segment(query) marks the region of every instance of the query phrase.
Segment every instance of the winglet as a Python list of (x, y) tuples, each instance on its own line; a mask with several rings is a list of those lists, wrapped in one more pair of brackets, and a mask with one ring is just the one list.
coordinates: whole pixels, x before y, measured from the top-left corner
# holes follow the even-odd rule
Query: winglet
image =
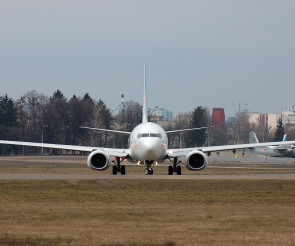
[(142, 123), (148, 122), (147, 112), (147, 108), (146, 93), (146, 67), (144, 63), (143, 83), (143, 106), (142, 119)]
[(287, 141), (287, 134), (285, 133), (282, 141)]

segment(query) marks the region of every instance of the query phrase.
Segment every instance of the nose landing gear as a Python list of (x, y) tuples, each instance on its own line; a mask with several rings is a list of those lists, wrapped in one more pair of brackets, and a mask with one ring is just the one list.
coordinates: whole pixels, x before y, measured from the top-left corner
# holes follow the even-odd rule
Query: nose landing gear
[(144, 172), (146, 176), (147, 175), (153, 175), (153, 169), (151, 168), (146, 168)]
[(151, 167), (154, 162), (155, 161), (146, 161), (148, 160), (145, 161), (146, 167), (145, 172), (144, 170), (145, 175), (153, 175), (153, 169)]

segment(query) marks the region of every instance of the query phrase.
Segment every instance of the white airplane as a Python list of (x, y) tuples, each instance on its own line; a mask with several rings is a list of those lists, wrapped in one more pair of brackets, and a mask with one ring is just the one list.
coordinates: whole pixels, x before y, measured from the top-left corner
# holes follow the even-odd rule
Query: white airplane
[[(293, 145), (284, 144), (286, 145), (270, 146), (265, 146), (261, 147), (249, 148), (250, 153), (265, 155), (267, 159), (267, 157), (290, 157), (294, 158), (295, 157), (295, 153), (294, 150), (295, 146), (292, 144)], [(249, 134), (249, 143), (259, 143), (258, 139), (255, 133), (256, 132), (251, 131)], [(283, 139), (282, 141), (285, 142), (287, 141), (287, 134), (284, 134)]]
[(145, 65), (144, 68), (143, 93), (143, 106), (142, 123), (135, 127), (133, 131), (129, 132), (105, 129), (99, 129), (87, 127), (82, 128), (125, 134), (129, 135), (129, 149), (121, 149), (107, 148), (83, 146), (65, 145), (41, 143), (27, 142), (0, 140), (0, 144), (4, 144), (50, 148), (82, 151), (90, 153), (87, 160), (88, 167), (98, 171), (106, 170), (114, 162), (112, 175), (116, 175), (118, 172), (125, 176), (125, 165), (121, 164), (123, 160), (127, 160), (135, 162), (139, 165), (143, 163), (146, 167), (145, 172), (146, 175), (153, 175), (153, 165), (169, 159), (172, 163), (168, 169), (168, 174), (171, 175), (175, 172), (177, 175), (181, 175), (181, 166), (179, 165), (182, 161), (185, 164), (186, 168), (192, 171), (198, 171), (204, 169), (208, 163), (207, 155), (210, 156), (211, 152), (217, 152), (227, 150), (231, 150), (234, 152), (238, 149), (244, 149), (265, 146), (277, 146), (287, 144), (295, 144), (295, 141), (272, 142), (264, 143), (247, 144), (206, 147), (200, 147), (177, 149), (168, 149), (168, 141), (167, 134), (178, 132), (189, 131), (203, 128), (196, 128), (172, 131), (166, 131), (159, 125), (148, 121), (146, 99), (146, 86)]

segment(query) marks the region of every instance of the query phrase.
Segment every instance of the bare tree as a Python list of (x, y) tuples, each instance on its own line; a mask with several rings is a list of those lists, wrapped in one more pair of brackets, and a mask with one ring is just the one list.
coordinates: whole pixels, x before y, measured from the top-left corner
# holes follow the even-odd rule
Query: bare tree
[[(186, 139), (187, 135), (183, 133), (174, 133), (168, 135), (169, 142), (169, 148), (173, 148), (186, 147)], [(171, 129), (173, 130), (177, 130), (186, 129), (190, 128), (191, 114), (192, 113), (181, 113), (177, 115), (176, 120), (175, 129)]]
[[(42, 94), (38, 93), (34, 90), (28, 92), (18, 100), (16, 102), (16, 107), (18, 119), (18, 124), (20, 131), (22, 135), (22, 139), (28, 141), (40, 142), (43, 141), (43, 136), (45, 124), (46, 111), (48, 100), (48, 98)], [(32, 148), (27, 147), (31, 152), (37, 152), (39, 148), (31, 147)]]
[(232, 130), (234, 131), (234, 135), (236, 138), (236, 143), (248, 143), (249, 141), (249, 133), (251, 130), (251, 126), (249, 122), (249, 116), (247, 111), (245, 110), (244, 109), (241, 113), (237, 113), (236, 116), (237, 116), (237, 120), (236, 127)]
[[(142, 107), (139, 103), (132, 101), (128, 101), (124, 103), (124, 107), (119, 114), (115, 117), (113, 125), (115, 129), (131, 132), (134, 128), (135, 127), (142, 122)], [(113, 147), (117, 147), (126, 148), (128, 144), (128, 137), (125, 135), (120, 135), (116, 134), (115, 136), (114, 134), (114, 141)]]
[(262, 142), (266, 142), (270, 140), (270, 132), (271, 128), (272, 127), (268, 126), (268, 122), (267, 115), (263, 114), (261, 114), (257, 120), (254, 130), (256, 134), (258, 139)]
[[(92, 113), (90, 119), (90, 125), (95, 128), (106, 129), (110, 129), (110, 126), (112, 122), (112, 119), (110, 111), (102, 100), (100, 100), (94, 104)], [(90, 142), (91, 146), (95, 145), (100, 146), (105, 146), (107, 145), (108, 133), (106, 133), (95, 131), (91, 131), (90, 134)]]

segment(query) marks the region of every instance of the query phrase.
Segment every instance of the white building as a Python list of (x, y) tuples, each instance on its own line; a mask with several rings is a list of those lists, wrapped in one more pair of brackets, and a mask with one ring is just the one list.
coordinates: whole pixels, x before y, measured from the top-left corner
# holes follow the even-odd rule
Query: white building
[(295, 112), (294, 107), (288, 107), (287, 110), (282, 112), (282, 121), (285, 126), (288, 125), (290, 127), (295, 127)]
[(173, 112), (169, 110), (162, 108), (156, 107), (151, 109), (149, 107), (148, 112), (148, 113), (150, 120), (155, 121), (172, 121), (173, 117)]
[(255, 124), (257, 125), (261, 123), (262, 124), (268, 127), (268, 129), (273, 130), (275, 130), (277, 125), (277, 123), (278, 119), (282, 116), (279, 114), (266, 114), (254, 113), (250, 113), (249, 116), (249, 123), (251, 124)]

